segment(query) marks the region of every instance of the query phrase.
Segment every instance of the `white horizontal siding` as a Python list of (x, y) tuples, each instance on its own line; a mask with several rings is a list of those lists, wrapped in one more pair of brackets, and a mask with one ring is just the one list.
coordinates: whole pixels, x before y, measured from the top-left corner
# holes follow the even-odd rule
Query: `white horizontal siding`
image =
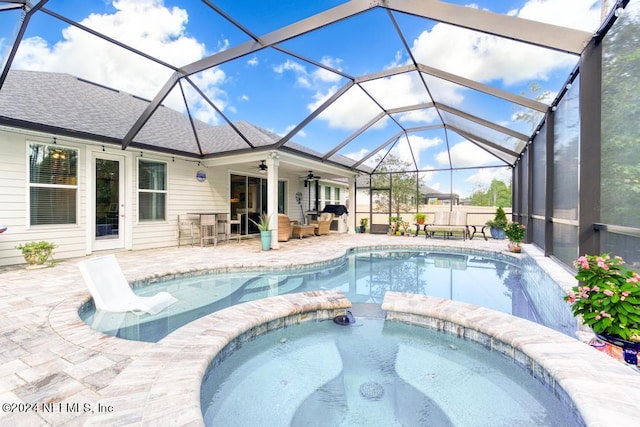
[[(209, 184), (213, 178), (211, 170), (204, 168), (196, 162), (188, 160), (176, 159), (154, 154), (153, 159), (167, 162), (167, 218), (163, 221), (134, 221), (133, 228), (133, 240), (132, 249), (144, 249), (165, 247), (177, 245), (177, 216), (189, 212), (228, 212), (228, 207), (222, 208), (222, 200), (216, 200)], [(196, 180), (196, 172), (203, 169), (207, 174), (206, 182), (201, 183)], [(135, 176), (132, 194), (137, 198), (137, 176)], [(137, 200), (134, 201), (135, 207), (134, 211), (137, 216)], [(136, 166), (134, 173), (138, 171)]]

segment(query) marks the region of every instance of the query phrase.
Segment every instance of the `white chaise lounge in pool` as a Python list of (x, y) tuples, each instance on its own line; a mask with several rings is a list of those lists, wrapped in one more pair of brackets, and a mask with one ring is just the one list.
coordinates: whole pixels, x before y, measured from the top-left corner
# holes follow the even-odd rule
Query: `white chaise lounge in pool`
[(130, 311), (139, 314), (156, 314), (177, 301), (170, 293), (162, 291), (151, 297), (138, 296), (133, 292), (120, 267), (115, 256), (111, 254), (106, 256), (85, 260), (77, 263), (86, 284), (92, 295), (95, 303), (96, 309), (113, 312), (126, 312)]

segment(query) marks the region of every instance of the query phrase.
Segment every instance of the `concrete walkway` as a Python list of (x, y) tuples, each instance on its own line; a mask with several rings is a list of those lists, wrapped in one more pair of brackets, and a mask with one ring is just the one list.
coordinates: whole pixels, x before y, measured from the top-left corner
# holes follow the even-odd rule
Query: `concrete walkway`
[[(172, 370), (171, 360), (178, 362), (173, 355), (165, 357), (166, 339), (157, 344), (127, 341), (107, 336), (92, 330), (79, 319), (77, 309), (89, 297), (76, 264), (80, 259), (62, 260), (53, 267), (39, 270), (26, 270), (22, 266), (0, 268), (0, 402), (3, 406), (0, 416), (1, 425), (143, 425), (155, 425), (162, 420), (167, 425), (197, 425), (202, 421), (179, 417), (185, 411), (184, 402), (161, 400), (162, 395), (180, 393), (180, 370), (173, 369), (171, 381), (163, 383), (161, 372)], [(186, 247), (157, 250), (117, 252), (117, 258), (129, 282), (171, 274), (182, 274), (202, 270), (233, 270), (263, 266), (274, 268), (319, 263), (337, 258), (353, 247), (388, 246), (450, 246), (504, 252), (506, 242), (478, 238), (468, 241), (361, 234), (332, 234), (324, 236), (295, 239), (282, 243), (277, 250), (261, 251), (259, 240), (223, 243), (215, 247)], [(138, 378), (127, 375), (143, 363), (148, 377)], [(203, 374), (199, 370), (183, 375), (193, 383), (195, 376)], [(179, 333), (180, 340), (190, 340), (188, 328)], [(558, 275), (571, 279), (563, 268), (556, 267)], [(192, 414), (200, 406), (198, 401), (191, 403)], [(283, 304), (305, 304), (305, 301), (283, 301)], [(336, 307), (345, 306), (339, 297), (335, 297)], [(635, 372), (629, 370), (630, 379), (637, 381)], [(164, 407), (148, 403), (159, 400)]]

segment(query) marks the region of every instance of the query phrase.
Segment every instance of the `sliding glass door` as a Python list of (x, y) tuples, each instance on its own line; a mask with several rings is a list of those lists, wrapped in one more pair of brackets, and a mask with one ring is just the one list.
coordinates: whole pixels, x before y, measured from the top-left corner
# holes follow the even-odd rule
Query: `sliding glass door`
[[(232, 174), (230, 177), (230, 206), (231, 218), (241, 220), (241, 235), (258, 233), (259, 231), (255, 225), (249, 219), (258, 222), (260, 214), (267, 211), (267, 179), (258, 177), (254, 177)], [(278, 203), (277, 205), (278, 213), (286, 213), (285, 207), (287, 202), (286, 193), (286, 181), (278, 181)]]
[(230, 206), (231, 218), (238, 218), (241, 222), (241, 234), (252, 234), (260, 232), (257, 228), (249, 219), (251, 219), (257, 222), (261, 213), (267, 212), (267, 179), (232, 174), (230, 180)]

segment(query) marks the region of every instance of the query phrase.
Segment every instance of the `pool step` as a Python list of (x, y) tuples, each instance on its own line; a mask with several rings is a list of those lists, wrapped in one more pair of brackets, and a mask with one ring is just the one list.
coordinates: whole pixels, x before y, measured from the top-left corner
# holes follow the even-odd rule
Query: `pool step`
[(295, 292), (304, 282), (303, 278), (295, 277), (282, 276), (280, 277), (272, 277), (268, 278), (262, 277), (247, 284), (247, 285), (242, 291), (242, 296), (240, 297), (238, 302), (244, 302), (276, 295), (280, 295)]
[(379, 318), (384, 319), (386, 316), (386, 311), (381, 309), (381, 305), (373, 303), (353, 303), (350, 310), (352, 314), (356, 317)]

